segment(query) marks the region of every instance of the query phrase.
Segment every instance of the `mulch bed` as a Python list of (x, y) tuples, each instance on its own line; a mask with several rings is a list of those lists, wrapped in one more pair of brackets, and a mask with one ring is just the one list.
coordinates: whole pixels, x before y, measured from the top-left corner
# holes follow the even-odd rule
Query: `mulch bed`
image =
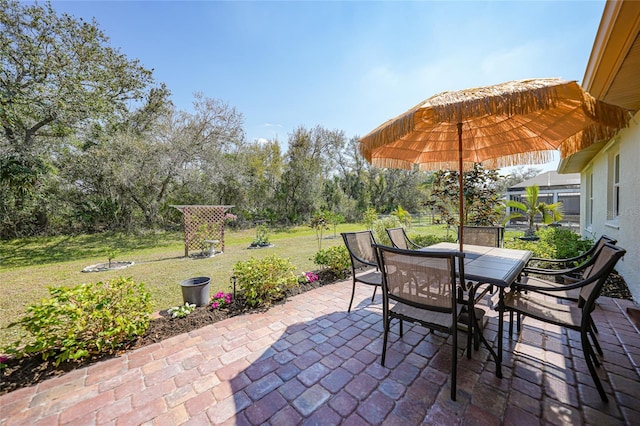
[[(45, 361), (39, 356), (33, 356), (20, 359), (11, 359), (4, 363), (8, 366), (0, 374), (0, 395), (25, 387), (32, 386), (45, 380), (94, 363), (117, 356), (125, 352), (167, 339), (176, 335), (188, 332), (214, 323), (221, 320), (246, 313), (260, 311), (247, 306), (239, 296), (231, 307), (213, 310), (208, 307), (199, 307), (185, 318), (174, 319), (165, 314), (153, 319), (146, 333), (142, 336), (131, 342), (119, 352), (110, 354), (104, 354), (79, 362), (64, 362), (56, 367), (51, 359)], [(602, 296), (625, 299), (631, 299), (631, 294), (623, 278), (613, 272), (604, 288)], [(319, 280), (312, 283), (303, 284), (287, 292), (286, 297), (277, 303), (285, 303), (287, 298), (338, 281), (337, 277), (327, 271), (318, 271)]]
[[(164, 312), (152, 319), (146, 333), (128, 344), (116, 353), (103, 354), (81, 361), (74, 361), (64, 362), (55, 367), (53, 359), (44, 360), (39, 356), (31, 356), (20, 359), (10, 359), (4, 363), (8, 366), (0, 371), (0, 395), (25, 387), (31, 386), (53, 377), (62, 375), (70, 371), (90, 365), (94, 363), (120, 355), (125, 352), (131, 351), (214, 323), (235, 316), (251, 312), (256, 312), (269, 308), (261, 308), (257, 309), (249, 307), (239, 295), (237, 299), (231, 306), (215, 310), (211, 309), (207, 306), (197, 308), (185, 318), (172, 318)], [(276, 303), (278, 304), (286, 303), (287, 298), (337, 281), (338, 277), (328, 271), (316, 271), (319, 279), (311, 283), (304, 283), (287, 291), (284, 298)]]

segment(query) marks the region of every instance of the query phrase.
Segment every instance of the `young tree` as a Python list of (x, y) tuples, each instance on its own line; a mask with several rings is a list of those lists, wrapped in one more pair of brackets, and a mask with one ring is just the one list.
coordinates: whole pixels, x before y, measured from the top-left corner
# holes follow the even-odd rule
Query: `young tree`
[[(465, 217), (461, 219), (463, 224), (486, 225), (493, 225), (497, 223), (500, 216), (498, 208), (500, 204), (496, 183), (499, 179), (498, 171), (487, 169), (479, 164), (475, 164), (473, 169), (464, 173), (463, 180), (463, 190), (465, 207), (464, 211)], [(436, 171), (434, 175), (434, 179), (432, 187), (432, 204), (447, 224), (452, 225), (456, 223), (458, 209), (459, 191), (458, 171)]]
[(283, 167), (283, 161), (278, 140), (272, 140), (265, 143), (252, 143), (247, 146), (242, 157), (244, 166), (243, 188), (245, 195), (242, 210), (249, 219), (277, 219), (274, 215), (275, 196), (278, 189)]
[(562, 202), (547, 204), (542, 202), (538, 202), (539, 188), (536, 184), (525, 188), (525, 195), (522, 201), (508, 200), (504, 202), (506, 206), (520, 210), (512, 213), (506, 218), (506, 222), (514, 218), (524, 217), (528, 220), (529, 227), (524, 236), (530, 237), (535, 235), (535, 229), (534, 220), (539, 214), (543, 224), (549, 224), (561, 220), (564, 214)]
[(405, 227), (407, 227), (411, 225), (411, 215), (409, 211), (405, 210), (402, 206), (398, 205), (396, 209), (391, 213), (393, 216), (397, 217), (400, 223)]
[(310, 130), (301, 127), (297, 128), (289, 137), (289, 145), (285, 158), (284, 169), (278, 194), (279, 208), (282, 217), (292, 223), (299, 223), (308, 219), (313, 212), (318, 210), (321, 198), (322, 184), (325, 176), (328, 176), (332, 157), (337, 145), (337, 141), (344, 136), (341, 131), (330, 131), (318, 126)]

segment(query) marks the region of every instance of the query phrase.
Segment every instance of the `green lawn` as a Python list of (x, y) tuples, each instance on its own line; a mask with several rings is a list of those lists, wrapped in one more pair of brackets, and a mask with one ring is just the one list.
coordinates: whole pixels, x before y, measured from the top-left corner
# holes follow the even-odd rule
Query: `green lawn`
[[(274, 248), (249, 250), (248, 246), (255, 237), (255, 229), (238, 231), (227, 229), (225, 233), (225, 253), (211, 258), (197, 259), (184, 257), (183, 235), (179, 233), (149, 233), (137, 236), (127, 236), (120, 234), (106, 234), (24, 239), (0, 243), (0, 281), (3, 291), (0, 297), (0, 349), (18, 338), (18, 328), (7, 329), (8, 324), (24, 315), (27, 306), (49, 296), (47, 286), (71, 286), (82, 283), (102, 281), (120, 276), (131, 277), (135, 280), (144, 282), (151, 292), (154, 310), (165, 309), (182, 303), (182, 295), (179, 282), (187, 278), (199, 276), (211, 276), (211, 292), (231, 290), (230, 280), (234, 264), (239, 261), (275, 254), (290, 258), (299, 273), (319, 268), (312, 260), (318, 248), (315, 230), (302, 226), (281, 231), (271, 230), (270, 238)], [(122, 270), (92, 273), (80, 272), (87, 266), (108, 261), (107, 252), (114, 247), (118, 249), (116, 260), (136, 262), (134, 266)], [(339, 232), (364, 229), (363, 225), (345, 224), (338, 227), (337, 238), (325, 238), (333, 236), (333, 230), (325, 232), (325, 237), (322, 241), (323, 248), (342, 243)]]
[[(255, 237), (255, 229), (237, 231), (226, 229), (225, 234), (225, 253), (211, 258), (197, 259), (184, 257), (183, 234), (160, 232), (140, 235), (104, 234), (22, 239), (2, 242), (0, 246), (0, 281), (3, 291), (0, 299), (0, 349), (20, 337), (16, 328), (7, 329), (8, 324), (24, 315), (27, 306), (49, 296), (47, 288), (51, 286), (71, 286), (82, 283), (102, 281), (120, 276), (129, 277), (146, 284), (152, 295), (152, 303), (156, 311), (183, 303), (179, 282), (190, 277), (211, 276), (211, 292), (230, 290), (233, 265), (239, 261), (276, 254), (290, 259), (300, 273), (319, 268), (312, 260), (318, 248), (315, 231), (307, 226), (301, 226), (280, 231), (272, 230), (269, 236), (274, 248), (249, 250), (248, 246)], [(107, 254), (113, 247), (119, 251), (115, 260), (136, 262), (134, 266), (122, 270), (92, 273), (80, 272), (87, 266), (108, 261)], [(322, 243), (323, 248), (344, 243), (338, 233), (366, 229), (362, 224), (344, 224), (337, 227), (337, 238), (333, 238), (333, 229), (325, 232)], [(416, 233), (443, 235), (448, 231), (442, 226), (416, 226), (409, 230), (409, 234)]]

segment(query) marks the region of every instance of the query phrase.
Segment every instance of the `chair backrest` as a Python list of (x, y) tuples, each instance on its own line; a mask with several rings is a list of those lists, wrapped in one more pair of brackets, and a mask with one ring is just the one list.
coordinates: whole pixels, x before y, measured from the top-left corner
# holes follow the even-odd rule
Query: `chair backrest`
[(602, 288), (607, 278), (613, 270), (619, 259), (623, 257), (626, 251), (618, 246), (605, 242), (599, 251), (589, 260), (589, 264), (585, 270), (583, 277), (583, 281), (593, 280), (592, 282), (580, 288), (580, 299), (588, 305), (592, 304), (599, 295)]
[(371, 231), (365, 231), (342, 233), (343, 240), (349, 252), (352, 264), (353, 270), (365, 267), (377, 267), (377, 256), (374, 248), (375, 240)]
[(456, 308), (456, 261), (462, 259), (461, 254), (456, 252), (406, 250), (382, 246), (376, 246), (378, 251), (383, 280), (383, 297), (415, 307), (440, 312), (454, 312)]
[(605, 235), (602, 235), (596, 242), (586, 253), (591, 253), (588, 255), (592, 256), (594, 255), (607, 243), (614, 245), (618, 242), (614, 239)]
[(409, 249), (407, 241), (407, 237), (404, 228), (400, 227), (398, 228), (387, 228), (386, 231), (394, 247), (402, 249)]
[(502, 247), (504, 238), (504, 227), (500, 226), (471, 226), (465, 225), (463, 228), (463, 244), (467, 244), (494, 247)]
[[(589, 260), (597, 255), (602, 248), (607, 244), (615, 245), (617, 241), (614, 239), (603, 234), (590, 249), (578, 257), (583, 261), (577, 268), (583, 268), (581, 274), (582, 278), (588, 278), (591, 271), (595, 264)], [(587, 259), (585, 261), (582, 259)]]

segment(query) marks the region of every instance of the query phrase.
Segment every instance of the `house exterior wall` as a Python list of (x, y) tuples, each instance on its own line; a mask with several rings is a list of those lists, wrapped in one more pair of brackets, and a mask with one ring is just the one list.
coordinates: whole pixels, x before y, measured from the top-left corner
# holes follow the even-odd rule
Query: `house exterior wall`
[[(636, 303), (640, 303), (640, 196), (638, 192), (640, 188), (640, 111), (630, 120), (629, 127), (625, 129), (594, 157), (590, 164), (581, 171), (581, 206), (582, 212), (580, 223), (583, 237), (596, 238), (605, 234), (617, 239), (618, 245), (628, 250), (625, 256), (618, 264), (616, 269), (624, 278)], [(614, 185), (614, 157), (619, 153), (620, 168), (619, 189), (620, 197), (618, 216), (614, 215), (615, 190)], [(592, 185), (593, 195), (589, 194)], [(593, 180), (589, 177), (593, 173)], [(593, 213), (589, 214), (590, 208)]]

